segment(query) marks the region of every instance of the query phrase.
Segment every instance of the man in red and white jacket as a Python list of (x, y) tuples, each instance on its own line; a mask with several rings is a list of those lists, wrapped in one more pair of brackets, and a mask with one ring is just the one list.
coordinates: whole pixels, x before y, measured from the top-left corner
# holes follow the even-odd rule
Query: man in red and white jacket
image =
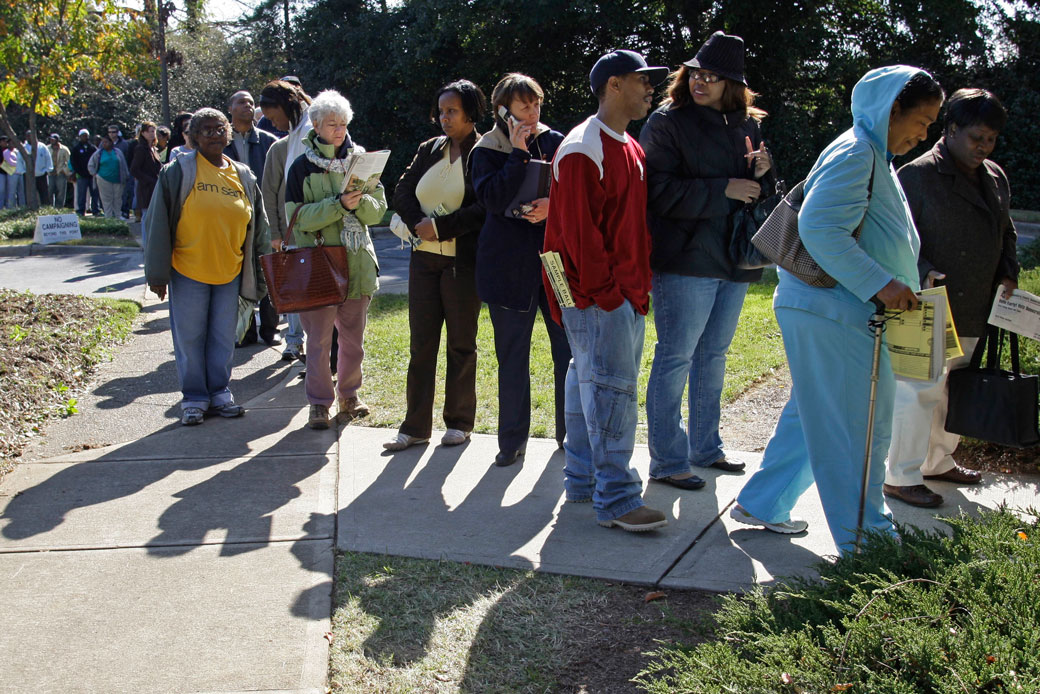
[(648, 67), (641, 54), (618, 49), (599, 58), (590, 74), (590, 85), (599, 102), (598, 112), (569, 133), (555, 154), (544, 250), (559, 252), (575, 306), (561, 309), (546, 278), (546, 288), (554, 318), (564, 325), (573, 354), (566, 381), (565, 406), (567, 421), (565, 480), (567, 501), (592, 501), (599, 525), (638, 532), (666, 526), (665, 513), (643, 506), (641, 480), (630, 464), (637, 420), (637, 384), (651, 284), (650, 237), (646, 221), (647, 190), (644, 153), (638, 142), (624, 132), (631, 121), (644, 118), (651, 108), (654, 86), (666, 78), (667, 67)]

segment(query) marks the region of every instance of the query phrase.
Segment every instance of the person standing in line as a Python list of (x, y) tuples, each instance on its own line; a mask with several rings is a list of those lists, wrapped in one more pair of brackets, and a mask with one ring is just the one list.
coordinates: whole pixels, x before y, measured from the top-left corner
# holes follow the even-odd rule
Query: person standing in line
[[(364, 152), (363, 148), (351, 139), (348, 129), (353, 113), (348, 100), (333, 89), (319, 93), (308, 109), (313, 125), (303, 142), (305, 150), (290, 166), (285, 196), (287, 218), (297, 215), (293, 231), (297, 247), (314, 247), (321, 241), (326, 246), (345, 246), (347, 250), (349, 284), (347, 296), (342, 303), (302, 312), (300, 317), (306, 336), (309, 361), (306, 371), (305, 388), (310, 407), (307, 427), (326, 430), (330, 425), (329, 406), (338, 401), (337, 421), (348, 421), (368, 415), (369, 409), (357, 394), (363, 382), (364, 336), (369, 304), (378, 287), (378, 265), (369, 227), (381, 220), (387, 208), (384, 189), (381, 183), (368, 193), (358, 190), (341, 193), (351, 154)], [(330, 357), (334, 327), (338, 332), (337, 382), (333, 385)]]
[[(815, 482), (833, 541), (842, 555), (855, 549), (861, 493), (865, 492), (863, 530), (894, 534), (896, 530), (881, 493), (891, 434), (895, 381), (887, 348), (880, 350), (875, 399), (871, 402), (874, 335), (867, 325), (877, 310), (874, 300), (895, 311), (917, 308), (919, 284), (917, 262), (920, 243), (907, 202), (890, 159), (906, 154), (927, 137), (929, 126), (937, 119), (945, 94), (932, 75), (916, 67), (897, 65), (870, 70), (854, 87), (851, 99), (853, 126), (822, 151), (804, 183), (805, 195), (798, 217), (798, 235), (821, 269), (837, 281), (835, 288), (813, 287), (781, 268), (773, 303), (792, 377), (792, 391), (765, 451), (761, 467), (746, 483), (729, 515), (735, 521), (783, 534), (803, 533), (809, 524), (790, 515), (800, 495)], [(861, 485), (871, 406), (875, 411), (866, 491)], [(852, 236), (858, 226), (862, 229), (858, 241)]]
[[(128, 170), (131, 162), (130, 149), (130, 143), (123, 138), (120, 128), (118, 124), (110, 124), (107, 128), (107, 137), (113, 144), (114, 148), (122, 154)], [(123, 182), (119, 200), (120, 208), (117, 216), (123, 219), (129, 219), (129, 211), (133, 193), (130, 189), (133, 179), (129, 177)], [(106, 209), (106, 217), (109, 215)]]
[(669, 74), (666, 67), (650, 67), (639, 53), (618, 49), (600, 57), (590, 72), (590, 86), (598, 101), (598, 112), (567, 134), (553, 161), (552, 192), (544, 248), (559, 253), (575, 306), (560, 308), (547, 277), (545, 281), (553, 317), (565, 327), (573, 355), (566, 377), (565, 491), (568, 502), (592, 502), (598, 524), (634, 532), (654, 530), (668, 524), (664, 512), (644, 506), (640, 476), (630, 465), (637, 422), (637, 388), (651, 284), (649, 232), (646, 219), (647, 191), (645, 155), (639, 143), (625, 132), (631, 121), (644, 118), (652, 107), (654, 88)]
[(88, 168), (88, 164), (96, 149), (90, 142), (90, 134), (88, 130), (82, 128), (78, 133), (78, 137), (70, 152), (70, 165), (74, 173), (76, 198), (75, 203), (76, 212), (80, 217), (85, 216), (89, 198), (91, 209), (91, 215), (99, 216), (99, 207), (98, 196), (94, 194), (94, 183), (93, 178)]
[[(49, 204), (48, 191), (48, 175), (54, 168), (50, 152), (47, 146), (43, 145), (37, 140), (36, 145), (32, 146), (32, 132), (26, 131), (24, 140), (27, 153), (34, 158), (35, 167), (34, 182), (40, 206)], [(28, 169), (23, 163), (23, 172), (27, 173)], [(26, 180), (26, 186), (30, 185), (30, 181)]]
[(9, 181), (8, 200), (8, 207), (23, 207), (27, 205), (27, 195), (25, 175), (25, 162), (17, 146), (17, 142), (11, 140), (9, 148), (5, 154), (5, 161), (13, 162), (14, 170)]
[(480, 88), (468, 80), (459, 80), (443, 86), (435, 96), (431, 119), (440, 123), (443, 135), (423, 142), (395, 188), (393, 208), (415, 236), (423, 241), (411, 251), (408, 288), (410, 349), (406, 396), (406, 416), (395, 437), (382, 445), (392, 452), (429, 441), (431, 435), (441, 329), (445, 327), (447, 335), (443, 445), (460, 445), (469, 439), (476, 417), (477, 327), (481, 304), (474, 276), (478, 236), (485, 216), (473, 189), (467, 159), (479, 136), (474, 125), (483, 118), (487, 102)]
[[(302, 139), (309, 132), (311, 125), (308, 109), (311, 99), (303, 90), (290, 83), (276, 80), (266, 84), (260, 93), (259, 104), (266, 118), (270, 120), (278, 131), (284, 131), (288, 134), (277, 141), (268, 149), (261, 189), (271, 228), (271, 237), (274, 250), (278, 250), (289, 225), (285, 210), (285, 192), (289, 166), (303, 151)], [(286, 314), (288, 326), (282, 357), (284, 361), (305, 360), (304, 332), (297, 313)], [(330, 350), (330, 359), (334, 357), (337, 349), (333, 346)], [(288, 244), (294, 243), (290, 237)]]
[(148, 240), (145, 252), (145, 275), (148, 286), (162, 301), (169, 290), (171, 327), (176, 365), (182, 393), (182, 425), (200, 425), (207, 413), (235, 419), (244, 413), (244, 408), (235, 402), (230, 387), (240, 297), (255, 302), (267, 291), (258, 258), (270, 245), (268, 229), (257, 183), (248, 166), (228, 159), (222, 153), (230, 138), (230, 127), (222, 112), (205, 107), (193, 114), (188, 127), (198, 150), (182, 156), (161, 171), (148, 217)]
[(163, 164), (167, 163), (168, 153), (168, 146), (171, 134), (170, 128), (163, 126), (158, 126), (156, 129), (156, 141), (155, 145), (159, 159)]
[(155, 145), (157, 128), (155, 124), (149, 121), (144, 121), (140, 126), (140, 131), (136, 145), (134, 158), (129, 167), (130, 173), (137, 183), (137, 207), (142, 210), (142, 243), (146, 245), (147, 241), (146, 237), (147, 227), (146, 218), (151, 199), (162, 165)]
[(961, 466), (951, 457), (961, 438), (944, 430), (949, 398), (946, 383), (949, 372), (967, 366), (978, 341), (985, 334), (991, 305), (997, 288), (1008, 298), (1017, 287), (1019, 268), (1016, 254), (1017, 234), (1010, 216), (1010, 186), (1002, 167), (988, 159), (1007, 120), (1007, 112), (994, 94), (982, 89), (960, 89), (948, 101), (943, 135), (931, 150), (899, 169), (898, 174), (921, 240), (918, 270), (924, 288), (944, 284), (964, 355), (948, 361), (946, 370), (937, 381), (897, 380), (893, 429), (884, 494), (914, 506), (933, 507), (941, 505), (944, 499), (924, 484), (924, 480), (940, 480), (961, 484), (980, 484), (981, 473)]
[[(268, 152), (271, 146), (277, 140), (274, 136), (255, 127), (253, 123), (254, 99), (248, 91), (241, 90), (231, 95), (228, 104), (228, 111), (231, 119), (232, 133), (232, 141), (225, 149), (224, 153), (228, 158), (248, 165), (262, 187), (263, 174)], [(258, 329), (255, 313), (252, 317), (244, 335), (235, 347), (240, 347), (256, 343), (260, 338), (267, 346), (275, 346), (283, 342), (278, 335), (279, 317), (271, 302), (270, 295), (265, 295), (258, 304), (260, 320)]]
[(47, 204), (52, 205), (56, 208), (60, 209), (65, 207), (69, 178), (75, 174), (70, 167), (70, 150), (61, 142), (59, 133), (52, 133), (49, 138), (49, 146), (52, 163), (52, 169), (48, 174), (48, 181)]
[(116, 148), (111, 138), (101, 138), (100, 148), (95, 151), (88, 162), (88, 171), (93, 178), (98, 188), (102, 207), (106, 218), (114, 219), (119, 217), (119, 207), (122, 196), (123, 186), (130, 176), (126, 161), (121, 151)]
[[(561, 446), (567, 429), (563, 409), (564, 382), (571, 355), (564, 330), (551, 320), (545, 291), (541, 282), (541, 262), (538, 255), (544, 242), (544, 223), (549, 205), (549, 197), (528, 201), (528, 211), (512, 209), (533, 160), (551, 161), (563, 136), (539, 121), (544, 92), (535, 79), (513, 72), (500, 80), (491, 97), (495, 126), (480, 138), (470, 154), (470, 169), (477, 198), (485, 210), (485, 221), (478, 237), (476, 277), (479, 297), (487, 303), (494, 331), (496, 357), (498, 362), (499, 450), (494, 462), (498, 466), (509, 466), (523, 456), (530, 430), (531, 400), (530, 352), (533, 330), (537, 315), (541, 312), (549, 338), (554, 374), (555, 439)], [(506, 109), (505, 120), (497, 111)]]
[[(748, 88), (744, 73), (744, 40), (717, 31), (706, 41), (694, 57), (673, 73), (666, 101), (650, 116), (639, 137), (647, 158), (652, 253), (654, 317), (658, 339), (647, 389), (647, 410), (652, 480), (686, 490), (698, 489), (706, 483), (690, 469), (711, 467), (729, 473), (742, 471), (745, 463), (727, 460), (718, 430), (727, 352), (734, 335), (749, 283), (761, 279), (762, 271), (736, 268), (729, 254), (732, 215), (767, 192), (760, 182), (772, 166), (758, 124), (766, 113), (754, 106), (755, 93)], [(683, 430), (680, 400), (689, 383), (687, 431)]]
[(10, 181), (10, 177), (14, 174), (15, 168), (15, 163), (7, 160), (7, 152), (9, 151), (10, 139), (4, 135), (0, 135), (0, 209), (4, 209), (8, 207), (8, 200)]
[[(186, 124), (190, 119), (192, 114), (187, 112), (180, 112), (173, 118), (170, 129), (170, 134), (166, 149), (166, 158), (163, 163), (168, 163), (174, 159), (178, 150), (188, 144), (184, 134)], [(184, 151), (190, 150), (190, 146), (185, 150), (179, 150)]]

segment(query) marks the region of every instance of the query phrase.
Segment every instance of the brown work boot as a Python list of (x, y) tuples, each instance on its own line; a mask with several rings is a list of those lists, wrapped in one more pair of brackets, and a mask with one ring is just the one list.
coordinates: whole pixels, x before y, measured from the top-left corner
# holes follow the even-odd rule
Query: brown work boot
[(957, 484), (963, 484), (972, 485), (981, 483), (981, 474), (979, 471), (964, 467), (954, 462), (954, 467), (942, 473), (933, 475), (924, 475), (924, 479), (931, 480), (939, 480), (951, 482)]
[(369, 415), (369, 407), (356, 396), (348, 398), (340, 398), (339, 403), (338, 414), (340, 418), (346, 418), (348, 421)]
[(329, 410), (326, 405), (315, 404), (310, 406), (307, 426), (312, 429), (329, 429)]
[(615, 519), (598, 521), (599, 525), (610, 528), (616, 526), (630, 532), (643, 532), (656, 529), (667, 525), (667, 519), (663, 512), (645, 506), (641, 506)]
[(890, 498), (898, 499), (910, 505), (919, 507), (930, 508), (940, 506), (943, 502), (943, 497), (931, 490), (926, 485), (898, 486), (883, 484), (883, 491), (884, 495)]

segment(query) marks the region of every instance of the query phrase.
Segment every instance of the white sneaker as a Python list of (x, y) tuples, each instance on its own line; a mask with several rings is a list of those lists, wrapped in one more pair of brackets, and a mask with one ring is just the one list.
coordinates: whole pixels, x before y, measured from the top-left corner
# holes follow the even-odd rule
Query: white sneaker
[(383, 444), (384, 449), (391, 451), (400, 451), (414, 445), (429, 442), (428, 438), (413, 437), (399, 432), (394, 439)]
[(729, 513), (732, 519), (744, 524), (756, 526), (761, 526), (773, 532), (783, 534), (795, 534), (803, 532), (807, 529), (808, 525), (806, 521), (798, 519), (790, 519), (786, 521), (772, 523), (763, 521), (753, 516), (744, 509), (739, 504), (735, 504)]
[(466, 432), (456, 429), (447, 429), (441, 439), (441, 444), (447, 446), (456, 446), (464, 443), (470, 438), (470, 432)]

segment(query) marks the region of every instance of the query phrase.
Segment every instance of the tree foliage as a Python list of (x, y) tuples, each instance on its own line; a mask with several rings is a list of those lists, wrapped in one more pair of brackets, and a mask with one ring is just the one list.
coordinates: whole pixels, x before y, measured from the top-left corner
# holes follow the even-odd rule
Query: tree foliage
[[(992, 0), (710, 0), (527, 0), (408, 0), (389, 4), (373, 0), (318, 0), (301, 13), (293, 26), (293, 62), (284, 69), (299, 75), (310, 93), (332, 87), (345, 92), (358, 113), (351, 132), (367, 147), (387, 147), (395, 151), (385, 181), (391, 186), (420, 141), (439, 132), (429, 119), (432, 94), (441, 84), (464, 76), (488, 91), (505, 72), (520, 71), (535, 77), (547, 92), (543, 120), (566, 131), (596, 108), (586, 78), (596, 56), (617, 47), (641, 50), (651, 63), (675, 66), (692, 57), (705, 38), (718, 28), (745, 38), (747, 81), (760, 95), (758, 103), (771, 114), (762, 125), (783, 177), (793, 182), (806, 175), (820, 149), (850, 124), (849, 99), (852, 85), (870, 68), (891, 63), (917, 64), (935, 74), (949, 91), (968, 84), (990, 88), (1006, 101), (1013, 115), (995, 156), (1007, 165), (1017, 197), (1040, 206), (1040, 189), (1016, 183), (1036, 180), (1035, 161), (1040, 150), (1029, 115), (1040, 97), (1036, 82), (1040, 25), (1027, 9), (1008, 16), (1007, 6)], [(279, 4), (268, 1), (268, 21)]]
[[(78, 72), (104, 84), (112, 75), (138, 72), (144, 65), (149, 35), (147, 23), (112, 0), (3, 0), (0, 4), (0, 128), (17, 142), (21, 141), (12, 129), (6, 107), (11, 103), (20, 105), (27, 110), (32, 146), (37, 146), (35, 132), (36, 114), (53, 114), (58, 110), (61, 96), (68, 93), (70, 78)], [(27, 163), (27, 176), (30, 181), (35, 172), (35, 161), (20, 144), (21, 152)], [(30, 206), (35, 206), (36, 193), (33, 186), (28, 186)]]

